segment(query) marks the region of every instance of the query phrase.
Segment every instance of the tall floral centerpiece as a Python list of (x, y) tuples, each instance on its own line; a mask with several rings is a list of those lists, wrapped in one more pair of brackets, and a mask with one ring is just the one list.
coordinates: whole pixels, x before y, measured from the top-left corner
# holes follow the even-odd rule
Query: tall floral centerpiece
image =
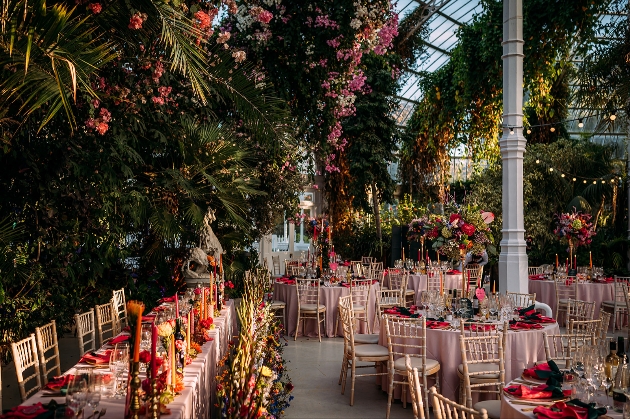
[(315, 250), (315, 256), (321, 272), (324, 266), (328, 266), (329, 260), (329, 249), (332, 245), (332, 230), (327, 216), (322, 214), (316, 217), (311, 217), (306, 224), (305, 235), (311, 239)]
[(573, 257), (573, 249), (579, 246), (584, 246), (590, 244), (594, 235), (596, 235), (592, 222), (589, 220), (593, 217), (589, 214), (574, 211), (570, 213), (562, 213), (556, 216), (556, 228), (553, 233), (559, 238), (561, 242), (567, 242), (569, 249), (569, 259), (570, 265), (575, 269)]
[[(491, 246), (493, 239), (488, 225), (494, 220), (494, 215), (489, 212), (484, 212), (473, 206), (455, 208), (454, 212), (449, 215), (438, 215), (432, 216), (432, 223), (426, 235), (427, 238), (433, 240), (433, 247), (436, 251), (452, 260), (461, 259), (463, 268), (465, 260), (466, 253), (481, 254)], [(466, 293), (468, 287), (464, 272), (462, 272), (462, 292)]]

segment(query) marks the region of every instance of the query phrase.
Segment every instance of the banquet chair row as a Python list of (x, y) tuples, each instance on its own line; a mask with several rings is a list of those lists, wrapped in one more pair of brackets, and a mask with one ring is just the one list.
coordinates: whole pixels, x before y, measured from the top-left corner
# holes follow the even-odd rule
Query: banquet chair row
[[(621, 329), (624, 323), (623, 319), (628, 319), (629, 295), (628, 281), (630, 281), (630, 277), (624, 277), (614, 276), (614, 299), (601, 302), (601, 310), (609, 311), (613, 316), (613, 332), (614, 334), (616, 329)], [(617, 320), (620, 318), (620, 327), (617, 327)]]
[(28, 337), (17, 342), (11, 342), (11, 348), (20, 395), (23, 403), (31, 394), (37, 392), (44, 385), (48, 382), (49, 373), (53, 372), (57, 376), (61, 375), (60, 360), (56, 328), (56, 323), (54, 320), (47, 324), (36, 328), (36, 333), (32, 334)]

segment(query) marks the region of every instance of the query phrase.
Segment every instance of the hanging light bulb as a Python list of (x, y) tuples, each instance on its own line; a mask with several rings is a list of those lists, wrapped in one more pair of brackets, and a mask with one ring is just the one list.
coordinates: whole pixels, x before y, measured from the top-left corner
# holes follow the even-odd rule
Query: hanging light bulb
[(561, 174), (561, 178), (562, 176), (564, 179), (565, 175), (566, 174)]
[(616, 119), (616, 111), (613, 110), (613, 111), (610, 116), (609, 118), (611, 121), (615, 121)]
[(574, 183), (576, 180), (576, 178), (574, 177), (572, 179)]
[(588, 182), (585, 180), (582, 182), (585, 184)]
[(604, 180), (602, 180), (602, 184), (605, 184), (607, 182)]
[(553, 172), (554, 169), (553, 168), (549, 168), (549, 171), (552, 172)]
[(540, 162), (539, 158), (538, 160), (537, 158), (536, 163), (539, 164)]
[(531, 132), (531, 129), (528, 128), (527, 130), (527, 134), (531, 134), (532, 130)]
[(583, 120), (581, 117), (579, 120), (578, 118), (578, 126), (579, 128), (583, 128), (584, 125)]
[(553, 132), (551, 133), (555, 132), (556, 128), (555, 130), (555, 127), (551, 127), (550, 130), (550, 132)]
[(598, 181), (593, 181), (593, 184), (596, 184), (597, 182)]

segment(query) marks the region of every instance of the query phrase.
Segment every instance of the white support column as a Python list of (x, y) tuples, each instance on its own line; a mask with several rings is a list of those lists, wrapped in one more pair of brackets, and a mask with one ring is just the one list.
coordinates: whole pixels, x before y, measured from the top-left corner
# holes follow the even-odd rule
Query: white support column
[[(523, 110), (523, 29), (522, 0), (504, 0), (503, 21), (503, 103), (504, 107), (503, 122), (503, 133), (499, 142), (503, 164), (502, 204), (503, 214), (503, 224), (501, 246), (501, 253), (499, 259), (499, 289), (504, 292), (509, 291), (524, 293), (528, 292), (526, 244), (524, 238), (523, 171), (523, 158), (526, 142), (522, 132)], [(514, 133), (510, 135), (511, 127)]]

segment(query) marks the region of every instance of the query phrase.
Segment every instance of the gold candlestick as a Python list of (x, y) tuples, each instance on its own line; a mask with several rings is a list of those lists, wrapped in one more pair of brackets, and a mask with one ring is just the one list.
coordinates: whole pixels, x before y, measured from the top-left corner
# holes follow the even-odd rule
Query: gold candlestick
[(466, 295), (467, 286), (466, 282), (465, 269), (465, 263), (466, 253), (465, 249), (460, 249), (460, 256), (462, 271), (462, 295)]
[(139, 377), (139, 362), (132, 362), (132, 377), (130, 383), (131, 390), (130, 411), (131, 415), (130, 416), (131, 419), (139, 419), (139, 412), (141, 407), (140, 402), (140, 397), (139, 393), (141, 385), (141, 381)]
[(160, 415), (160, 403), (159, 396), (157, 388), (157, 377), (151, 377), (151, 395), (149, 408), (148, 413), (148, 419), (158, 419)]

